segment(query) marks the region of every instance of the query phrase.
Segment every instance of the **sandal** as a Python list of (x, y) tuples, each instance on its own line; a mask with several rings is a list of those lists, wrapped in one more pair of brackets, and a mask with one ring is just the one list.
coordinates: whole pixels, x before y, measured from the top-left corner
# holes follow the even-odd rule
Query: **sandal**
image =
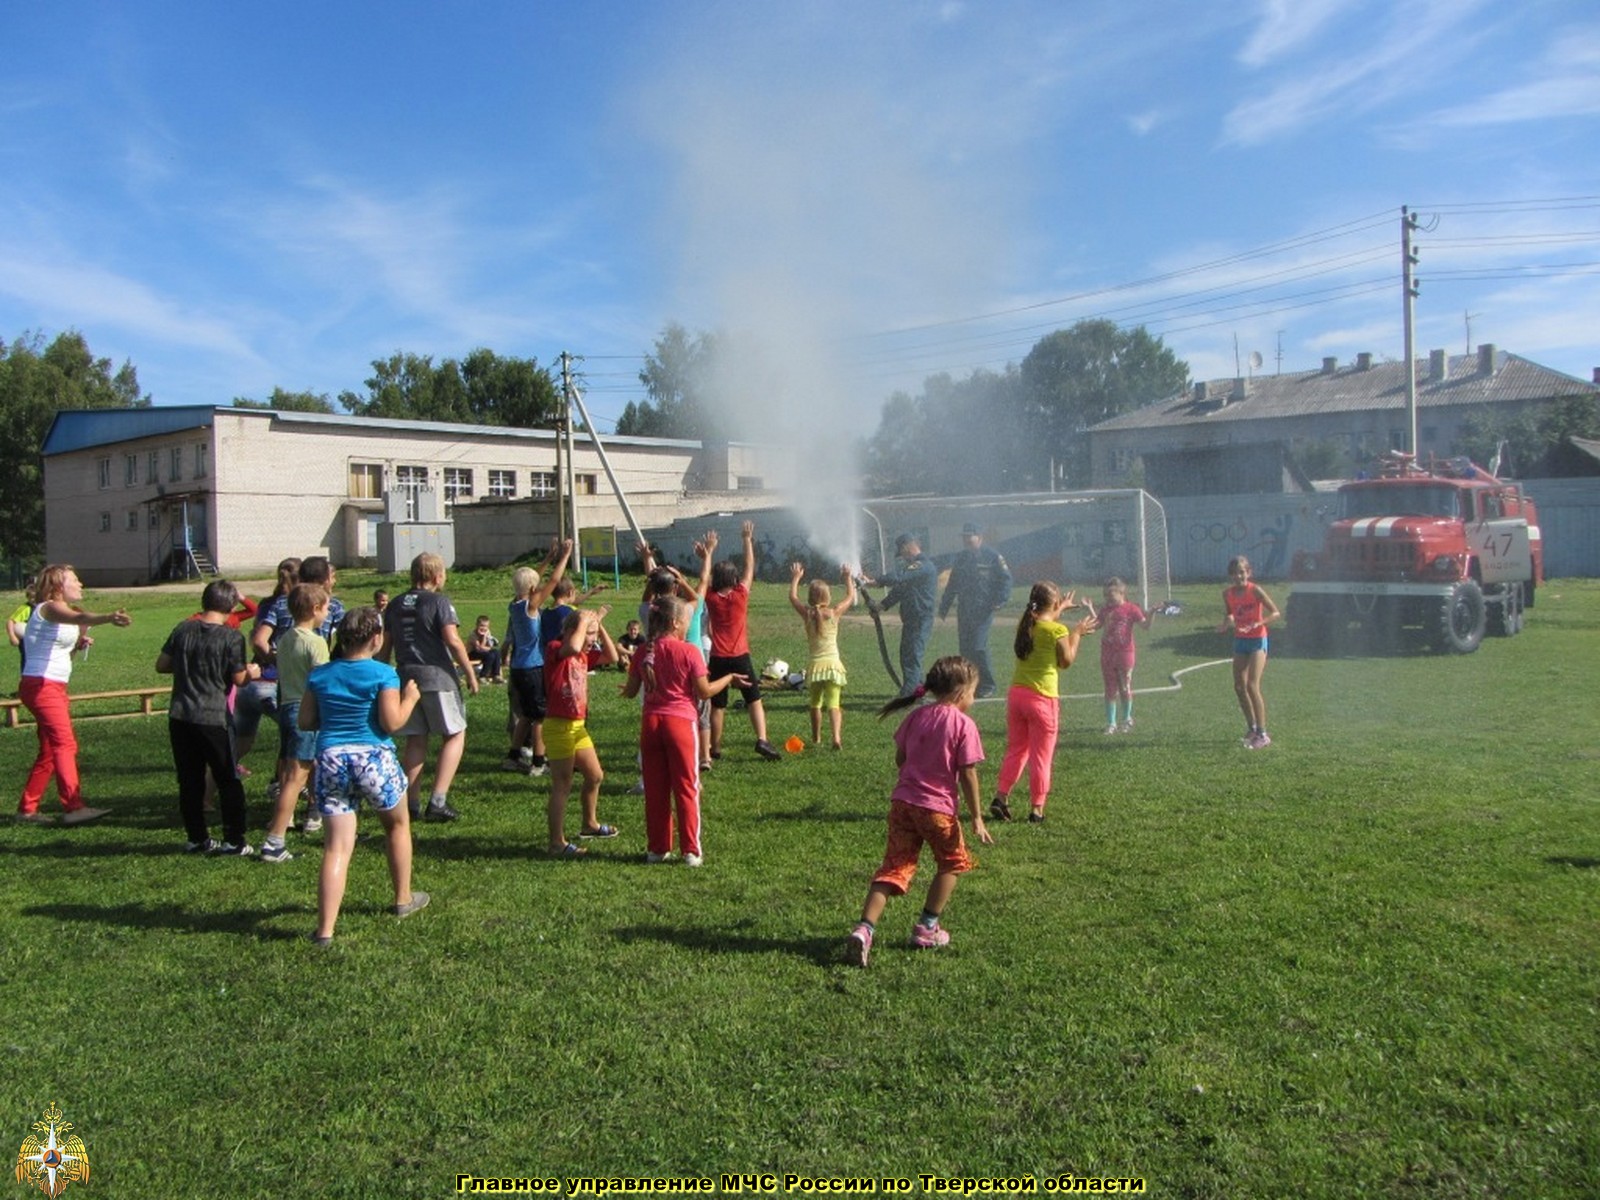
[(579, 845), (575, 842), (568, 842), (559, 850), (550, 852), (550, 856), (565, 859), (572, 859), (584, 856), (588, 853), (587, 848)]
[(1004, 797), (997, 796), (990, 805), (990, 814), (993, 819), (1000, 822), (1010, 822), (1013, 817), (1007, 801)]
[(620, 832), (616, 826), (601, 824), (594, 828), (580, 830), (579, 837), (583, 839), (605, 839), (617, 837)]

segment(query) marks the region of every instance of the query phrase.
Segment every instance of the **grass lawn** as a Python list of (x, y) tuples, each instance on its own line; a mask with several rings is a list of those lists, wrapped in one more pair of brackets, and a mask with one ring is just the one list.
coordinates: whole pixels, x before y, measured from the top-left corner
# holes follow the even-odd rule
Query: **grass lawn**
[[(1182, 687), (1141, 696), (1135, 733), (1105, 738), (1096, 648), (1063, 681), (1066, 703), (1048, 821), (996, 826), (945, 921), (952, 945), (938, 953), (903, 947), (928, 876), (889, 908), (869, 970), (845, 968), (837, 955), (883, 849), (894, 720), (870, 622), (849, 618), (844, 752), (807, 751), (766, 764), (752, 750), (743, 713), (730, 712), (727, 754), (704, 785), (706, 867), (644, 866), (642, 805), (632, 786), (637, 709), (615, 695), (620, 676), (593, 678), (591, 723), (607, 770), (601, 817), (623, 827), (583, 862), (540, 854), (545, 782), (500, 772), (506, 693), (500, 687), (473, 700), (455, 824), (418, 826), (414, 882), (434, 903), (399, 923), (385, 912), (390, 893), (380, 840), (363, 838), (337, 939), (328, 951), (307, 941), (313, 922), (320, 835), (291, 834), (286, 866), (183, 855), (164, 717), (78, 722), (86, 794), (114, 815), (71, 830), (0, 824), (0, 998), (9, 1068), (0, 1076), (0, 1131), (18, 1145), (51, 1101), (82, 1134), (94, 1167), (75, 1196), (450, 1196), (457, 1176), (1141, 1177), (1149, 1195), (1190, 1197), (1600, 1195), (1600, 712), (1592, 698), (1600, 661), (1600, 582), (1557, 580), (1541, 592), (1525, 633), (1465, 657), (1274, 658), (1264, 678), (1275, 745), (1248, 752), (1225, 665), (1182, 675)], [(130, 630), (100, 629), (76, 692), (146, 684), (162, 640), (199, 592), (91, 594), (91, 608), (127, 603)], [(1179, 589), (1184, 611), (1141, 633), (1137, 686), (1167, 687), (1169, 672), (1223, 658), (1218, 587)], [(780, 585), (760, 585), (752, 608), (753, 651), (803, 666), (805, 639)], [(505, 611), (504, 573), (452, 577), (462, 621)], [(17, 792), (36, 746), (31, 728), (0, 729), (0, 776)], [(800, 693), (767, 700), (772, 740), (809, 731)], [(999, 701), (977, 705), (991, 788), (1005, 738)], [(266, 739), (249, 759), (254, 829), (265, 817)], [(1011, 629), (996, 625), (993, 653), (1003, 680)], [(347, 574), (346, 600), (370, 595), (374, 577)], [(954, 622), (939, 626), (936, 653), (954, 651)]]

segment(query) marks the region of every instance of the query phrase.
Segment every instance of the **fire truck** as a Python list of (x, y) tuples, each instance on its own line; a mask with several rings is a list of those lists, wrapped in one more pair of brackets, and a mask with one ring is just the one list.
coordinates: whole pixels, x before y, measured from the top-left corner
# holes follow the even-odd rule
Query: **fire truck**
[(1503, 481), (1462, 457), (1418, 463), (1413, 455), (1395, 452), (1384, 456), (1374, 477), (1345, 482), (1338, 491), (1338, 513), (1319, 552), (1298, 552), (1292, 563), (1288, 623), (1294, 645), (1315, 652), (1348, 648), (1354, 624), (1370, 646), (1385, 650), (1427, 645), (1440, 652), (1466, 654), (1476, 650), (1485, 634), (1514, 637), (1523, 627), (1525, 609), (1533, 607), (1543, 576), (1543, 556), (1536, 507), (1515, 483)]

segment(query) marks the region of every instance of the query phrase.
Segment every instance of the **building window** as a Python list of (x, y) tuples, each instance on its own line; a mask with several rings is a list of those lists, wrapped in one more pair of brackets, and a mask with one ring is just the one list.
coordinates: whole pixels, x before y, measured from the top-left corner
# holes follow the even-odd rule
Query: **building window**
[(403, 491), (406, 497), (406, 520), (413, 521), (418, 519), (418, 492), (428, 486), (429, 474), (427, 466), (411, 465), (400, 465), (395, 468), (396, 488)]
[(209, 447), (204, 442), (194, 445), (194, 479), (205, 479), (208, 475), (208, 459)]
[(171, 447), (169, 455), (169, 465), (168, 482), (178, 482), (182, 480), (183, 452), (182, 447)]
[(159, 484), (160, 479), (160, 450), (151, 450), (148, 454), (146, 482), (151, 485)]
[(514, 498), (516, 494), (516, 473), (511, 470), (501, 470), (489, 469), (488, 474), (488, 496), (496, 498)]
[(471, 499), (474, 494), (473, 471), (469, 468), (445, 467), (444, 472), (444, 491), (446, 504), (453, 504), (462, 499)]
[(557, 490), (557, 478), (555, 473), (550, 471), (533, 471), (531, 475), (530, 496), (542, 498), (555, 495)]
[(589, 472), (589, 474), (578, 474), (574, 476), (574, 492), (578, 495), (593, 495), (598, 493), (598, 476)]
[(131, 509), (126, 512), (125, 523), (126, 530), (130, 532), (137, 532), (139, 528), (139, 516), (137, 510)]
[(152, 530), (159, 530), (160, 522), (160, 511), (157, 507), (151, 506), (148, 512), (148, 528)]
[(111, 513), (103, 510), (100, 514), (100, 530), (102, 533), (111, 531)]
[(111, 487), (111, 477), (112, 463), (109, 457), (98, 459), (98, 485), (100, 489), (107, 489)]
[(764, 490), (764, 477), (740, 475), (736, 477), (736, 490), (743, 491), (757, 491)]
[(124, 485), (130, 487), (135, 486), (138, 482), (138, 456), (134, 454), (126, 454), (124, 458)]
[(349, 469), (349, 497), (359, 499), (378, 499), (382, 496), (383, 468), (381, 464), (365, 463), (351, 463)]

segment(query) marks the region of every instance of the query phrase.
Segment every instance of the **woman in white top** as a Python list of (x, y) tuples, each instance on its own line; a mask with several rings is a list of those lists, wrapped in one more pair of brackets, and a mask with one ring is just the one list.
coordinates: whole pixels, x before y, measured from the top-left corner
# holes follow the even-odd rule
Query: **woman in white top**
[(91, 643), (85, 630), (96, 625), (128, 626), (132, 619), (124, 609), (105, 614), (90, 613), (79, 607), (84, 588), (71, 565), (57, 564), (45, 567), (39, 575), (33, 594), (35, 603), (23, 637), (24, 663), (18, 696), (35, 717), (40, 750), (25, 784), (17, 816), (18, 821), (50, 824), (54, 818), (39, 811), (39, 803), (52, 777), (56, 779), (65, 824), (80, 824), (104, 816), (108, 810), (88, 806), (82, 797), (76, 760), (77, 744), (72, 726), (66, 686), (71, 672), (71, 654)]

